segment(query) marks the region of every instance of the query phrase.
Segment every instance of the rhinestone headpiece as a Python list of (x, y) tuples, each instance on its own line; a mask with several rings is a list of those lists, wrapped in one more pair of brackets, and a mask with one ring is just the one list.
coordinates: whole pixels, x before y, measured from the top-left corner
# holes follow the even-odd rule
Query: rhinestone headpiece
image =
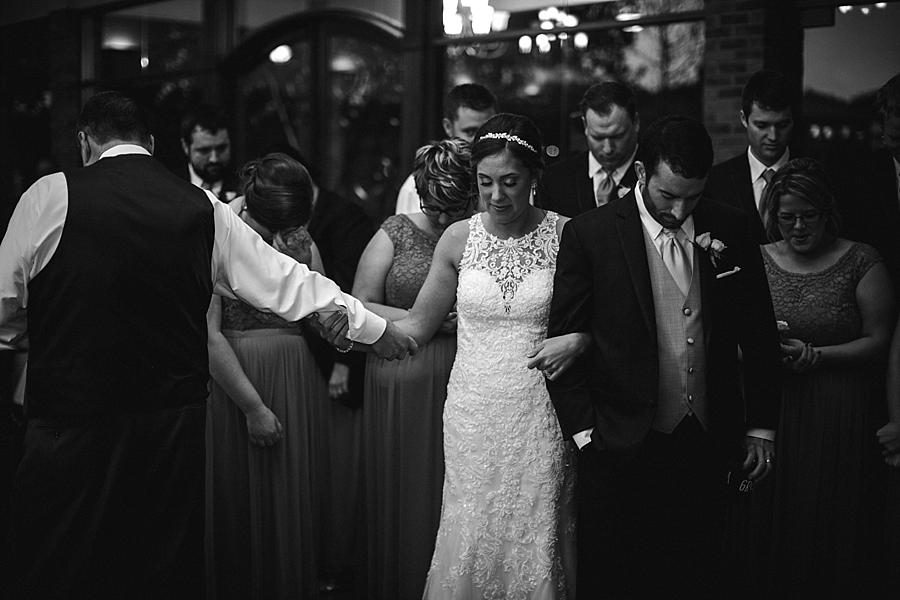
[(528, 149), (537, 154), (537, 152), (533, 146), (524, 140), (517, 136), (502, 132), (488, 132), (481, 136), (481, 139), (500, 139), (518, 144)]

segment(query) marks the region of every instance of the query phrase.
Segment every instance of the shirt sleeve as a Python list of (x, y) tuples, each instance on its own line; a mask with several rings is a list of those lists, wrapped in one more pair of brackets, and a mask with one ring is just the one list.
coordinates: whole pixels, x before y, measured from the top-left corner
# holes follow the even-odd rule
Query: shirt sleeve
[(411, 173), (406, 179), (399, 190), (395, 210), (395, 214), (402, 214), (417, 213), (421, 212), (420, 205), (420, 200), (415, 185), (414, 179)]
[(5, 236), (0, 244), (0, 349), (12, 349), (25, 336), (27, 328), (28, 284), (47, 264), (55, 252), (61, 238), (67, 212), (68, 198), (65, 176), (61, 173), (54, 173), (38, 180), (23, 194), (10, 219)]
[(336, 311), (346, 312), (349, 323), (348, 339), (368, 344), (378, 341), (387, 325), (385, 320), (364, 308), (359, 300), (341, 291), (336, 283), (273, 249), (226, 205), (207, 193), (214, 207), (215, 239), (212, 260), (212, 276), (215, 292), (228, 297), (237, 298), (261, 310), (272, 312), (289, 321), (296, 321), (314, 312), (324, 313)]

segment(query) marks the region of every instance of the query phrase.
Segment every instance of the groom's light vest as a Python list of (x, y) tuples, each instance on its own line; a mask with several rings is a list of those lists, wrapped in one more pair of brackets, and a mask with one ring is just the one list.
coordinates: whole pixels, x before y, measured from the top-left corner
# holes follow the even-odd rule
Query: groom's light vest
[(682, 293), (663, 261), (658, 251), (645, 231), (644, 238), (648, 258), (656, 321), (659, 371), (659, 392), (658, 405), (652, 424), (654, 430), (670, 434), (686, 415), (693, 414), (708, 431), (708, 423), (706, 388), (706, 353), (703, 328), (699, 268), (699, 258), (694, 248), (694, 273), (687, 297)]
[(177, 177), (154, 159), (139, 154), (105, 158), (88, 167), (67, 172), (68, 206), (63, 232), (58, 247), (46, 267), (30, 281), (27, 312), (30, 343), (26, 389), (26, 409), (29, 417), (62, 417), (144, 412), (202, 402), (207, 394), (208, 372), (206, 314), (212, 289), (210, 260), (215, 236), (211, 203), (202, 191)]

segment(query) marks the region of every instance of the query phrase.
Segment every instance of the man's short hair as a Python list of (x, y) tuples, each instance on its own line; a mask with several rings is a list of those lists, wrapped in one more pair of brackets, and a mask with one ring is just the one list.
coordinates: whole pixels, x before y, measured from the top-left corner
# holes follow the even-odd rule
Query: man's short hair
[(876, 109), (882, 121), (890, 117), (895, 117), (900, 116), (900, 72), (886, 82), (876, 93), (875, 102)]
[(469, 83), (456, 86), (449, 91), (445, 100), (444, 107), (444, 116), (452, 122), (457, 120), (458, 116), (458, 111), (460, 107), (465, 107), (475, 111), (486, 111), (490, 109), (496, 109), (497, 101), (495, 96), (485, 87), (479, 84), (473, 83)]
[(82, 131), (99, 144), (104, 144), (112, 140), (136, 142), (147, 147), (151, 141), (150, 131), (146, 115), (140, 106), (131, 98), (117, 91), (106, 91), (96, 94), (87, 100), (82, 109), (77, 124), (77, 130)]
[(590, 86), (585, 92), (578, 106), (583, 118), (589, 109), (601, 115), (605, 115), (611, 112), (614, 105), (622, 107), (628, 114), (633, 123), (636, 119), (636, 103), (635, 96), (631, 88), (623, 83), (612, 81), (607, 81)]
[(742, 94), (742, 110), (745, 118), (749, 118), (754, 103), (764, 110), (779, 111), (789, 108), (793, 110), (793, 96), (786, 77), (778, 71), (764, 69), (753, 74), (744, 86)]
[(222, 111), (209, 105), (200, 105), (184, 116), (181, 122), (181, 136), (186, 146), (190, 147), (192, 140), (192, 135), (196, 128), (213, 133), (229, 128), (227, 119)]
[(703, 124), (696, 120), (682, 116), (666, 116), (655, 121), (646, 129), (639, 145), (637, 159), (643, 163), (648, 177), (656, 172), (660, 162), (665, 161), (674, 173), (688, 179), (699, 179), (707, 176), (713, 161), (713, 149), (711, 139)]

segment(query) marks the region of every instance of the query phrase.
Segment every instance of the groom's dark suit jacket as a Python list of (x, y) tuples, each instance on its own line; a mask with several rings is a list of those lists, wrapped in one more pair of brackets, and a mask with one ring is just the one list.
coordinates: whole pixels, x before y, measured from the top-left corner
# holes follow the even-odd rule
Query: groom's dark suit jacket
[(764, 244), (768, 242), (754, 197), (749, 161), (746, 150), (738, 155), (721, 163), (714, 165), (710, 171), (706, 186), (706, 195), (717, 201), (740, 209), (746, 212), (750, 218), (754, 233), (759, 244)]
[[(553, 211), (568, 217), (574, 217), (597, 207), (592, 179), (587, 176), (588, 164), (588, 151), (583, 151), (548, 168), (542, 177), (535, 203), (538, 207)], [(632, 190), (637, 181), (633, 161), (617, 186), (619, 191)]]
[[(656, 321), (643, 228), (633, 192), (616, 202), (593, 210), (566, 223), (560, 244), (548, 332), (550, 337), (571, 332), (590, 332), (592, 345), (560, 379), (547, 383), (565, 437), (593, 427), (592, 441), (600, 449), (623, 451), (638, 449), (650, 429), (658, 401), (658, 368)], [(717, 269), (705, 251), (696, 252), (694, 270), (701, 278), (702, 314), (707, 353), (707, 394), (711, 433), (714, 439), (736, 453), (748, 427), (773, 428), (777, 425), (779, 350), (774, 313), (759, 250), (744, 212), (703, 198), (693, 212), (696, 234), (708, 232), (728, 246)], [(742, 349), (745, 402), (741, 398), (738, 346)], [(717, 279), (717, 273), (739, 266), (740, 272)]]

